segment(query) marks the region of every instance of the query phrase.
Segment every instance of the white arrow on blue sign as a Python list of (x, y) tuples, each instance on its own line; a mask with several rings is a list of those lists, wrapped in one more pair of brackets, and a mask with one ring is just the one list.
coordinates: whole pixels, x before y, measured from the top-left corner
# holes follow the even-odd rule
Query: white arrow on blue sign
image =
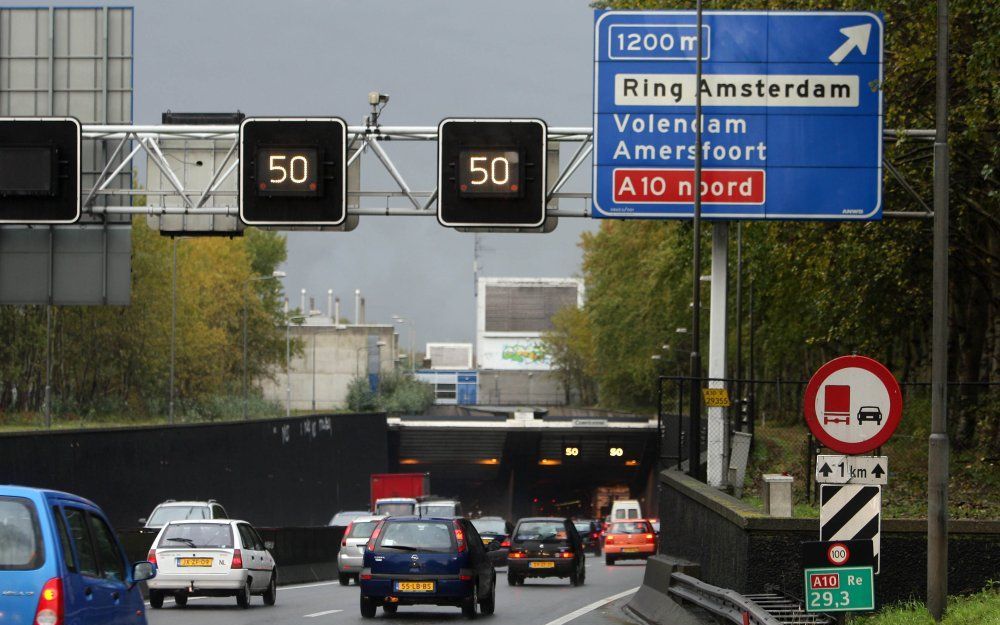
[[(828, 220), (872, 220), (881, 218), (883, 22), (879, 15), (867, 12), (759, 12), (706, 11), (703, 15), (702, 139), (703, 175), (701, 194), (705, 219)], [(617, 218), (685, 218), (693, 215), (697, 28), (694, 11), (596, 11), (595, 16), (595, 62), (593, 216)]]

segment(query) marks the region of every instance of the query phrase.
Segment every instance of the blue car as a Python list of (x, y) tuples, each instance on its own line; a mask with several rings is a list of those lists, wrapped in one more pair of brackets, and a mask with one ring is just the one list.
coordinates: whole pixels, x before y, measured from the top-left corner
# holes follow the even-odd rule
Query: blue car
[(386, 614), (395, 614), (399, 606), (438, 605), (460, 607), (467, 618), (475, 618), (477, 606), (483, 615), (494, 614), (496, 592), (496, 574), (482, 540), (475, 527), (466, 519), (444, 518), (391, 517), (377, 525), (365, 549), (360, 577), (360, 611), (364, 618), (373, 618), (379, 605)]
[(147, 561), (128, 566), (121, 544), (102, 511), (90, 501), (67, 493), (12, 486), (0, 486), (0, 625), (104, 625), (109, 624), (134, 625), (146, 623), (144, 605), (137, 583), (155, 576), (155, 567)]

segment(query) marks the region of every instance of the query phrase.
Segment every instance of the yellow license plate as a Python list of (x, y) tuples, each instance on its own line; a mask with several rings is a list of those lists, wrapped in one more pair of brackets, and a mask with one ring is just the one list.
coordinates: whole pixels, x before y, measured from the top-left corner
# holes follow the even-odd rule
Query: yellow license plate
[(541, 569), (544, 568), (555, 568), (555, 562), (529, 562), (529, 568)]
[(395, 586), (395, 590), (399, 592), (434, 592), (435, 588), (435, 583), (432, 581), (421, 581), (419, 582), (396, 582)]
[(178, 566), (183, 567), (211, 567), (213, 564), (213, 558), (180, 558), (178, 562)]
[(640, 550), (637, 548), (625, 548), (624, 547), (623, 552), (628, 553), (636, 553)]

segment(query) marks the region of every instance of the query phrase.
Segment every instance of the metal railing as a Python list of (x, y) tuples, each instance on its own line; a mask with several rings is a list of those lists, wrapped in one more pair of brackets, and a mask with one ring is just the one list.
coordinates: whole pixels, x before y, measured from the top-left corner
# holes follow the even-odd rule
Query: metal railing
[(787, 596), (775, 593), (754, 594), (745, 596), (731, 590), (714, 586), (682, 573), (676, 572), (671, 575), (670, 595), (695, 605), (717, 617), (739, 625), (832, 625), (836, 621), (826, 614), (805, 612), (800, 603)]

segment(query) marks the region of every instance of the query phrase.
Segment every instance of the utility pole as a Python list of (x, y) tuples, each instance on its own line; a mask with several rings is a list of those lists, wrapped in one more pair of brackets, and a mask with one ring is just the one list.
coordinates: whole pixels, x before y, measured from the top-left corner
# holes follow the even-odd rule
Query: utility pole
[(696, 62), (695, 115), (696, 126), (695, 134), (694, 193), (693, 231), (692, 302), (692, 349), (690, 359), (690, 417), (688, 442), (689, 446), (689, 475), (702, 482), (700, 445), (701, 435), (701, 390), (700, 321), (701, 228), (702, 130), (701, 126), (702, 106), (701, 90), (703, 45), (702, 30), (703, 15), (702, 1), (698, 0), (696, 6), (697, 21), (696, 26), (697, 50)]
[(174, 422), (175, 369), (176, 318), (177, 263), (177, 238), (172, 236), (172, 248), (171, 297), (171, 331), (170, 348), (169, 381), (168, 422), (171, 426)]
[(937, 0), (937, 39), (935, 137), (933, 151), (934, 170), (933, 175), (934, 203), (932, 327), (932, 416), (928, 463), (928, 510), (927, 609), (937, 622), (942, 619), (947, 603), (948, 579), (948, 512), (949, 444), (947, 431), (948, 321), (949, 278), (948, 273), (949, 213), (948, 94), (948, 0)]

